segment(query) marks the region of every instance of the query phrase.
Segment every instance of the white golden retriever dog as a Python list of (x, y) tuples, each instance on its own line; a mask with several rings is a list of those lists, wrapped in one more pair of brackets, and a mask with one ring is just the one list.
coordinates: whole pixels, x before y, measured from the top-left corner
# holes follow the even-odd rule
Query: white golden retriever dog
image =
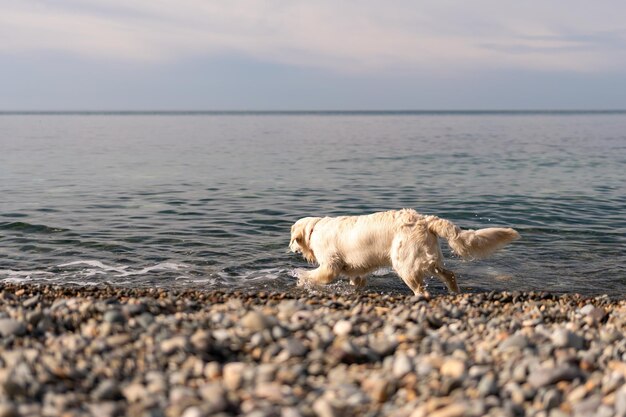
[(300, 274), (300, 283), (328, 284), (340, 275), (348, 275), (352, 284), (360, 288), (366, 285), (365, 275), (379, 268), (391, 266), (415, 294), (429, 295), (424, 286), (424, 277), (434, 275), (441, 279), (452, 292), (460, 292), (454, 272), (444, 269), (443, 258), (437, 237), (445, 238), (453, 251), (465, 259), (484, 258), (508, 243), (519, 238), (518, 232), (511, 228), (488, 228), (476, 230), (462, 230), (450, 221), (433, 216), (422, 215), (411, 209), (404, 209), (359, 216), (325, 217), (307, 217), (298, 220), (291, 228), (290, 251), (301, 254), (310, 263), (318, 263), (318, 268)]

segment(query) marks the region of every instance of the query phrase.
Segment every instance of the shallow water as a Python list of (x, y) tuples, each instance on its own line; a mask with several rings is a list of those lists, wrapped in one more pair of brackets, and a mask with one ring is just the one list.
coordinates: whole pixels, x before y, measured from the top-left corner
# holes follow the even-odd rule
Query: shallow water
[[(112, 283), (116, 285), (221, 288), (248, 287), (278, 289), (294, 285), (296, 268), (309, 268), (298, 256), (287, 253), (290, 225), (300, 216), (358, 214), (405, 207), (450, 219), (463, 228), (510, 226), (519, 230), (523, 238), (485, 261), (465, 262), (453, 257), (443, 242), (448, 267), (459, 274), (461, 287), (470, 290), (510, 289), (567, 292), (626, 294), (626, 113), (336, 113), (287, 114), (0, 114), (0, 280), (84, 284)], [(375, 291), (408, 291), (393, 273), (383, 269), (370, 280)], [(441, 292), (442, 284), (432, 279), (429, 288)], [(332, 289), (346, 289), (345, 282)]]

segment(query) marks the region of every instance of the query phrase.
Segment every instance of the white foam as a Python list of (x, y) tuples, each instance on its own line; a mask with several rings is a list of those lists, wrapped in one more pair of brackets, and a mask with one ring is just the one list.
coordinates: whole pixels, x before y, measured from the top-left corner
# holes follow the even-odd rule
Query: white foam
[(279, 279), (281, 275), (287, 274), (291, 275), (293, 271), (289, 272), (289, 271), (285, 269), (273, 268), (265, 268), (267, 269), (249, 270), (238, 271), (235, 275), (222, 271), (217, 272), (216, 274), (218, 277), (228, 281), (234, 278), (241, 279), (247, 281), (259, 281), (272, 280)]
[(153, 266), (147, 267), (137, 271), (130, 271), (124, 272), (119, 275), (115, 275), (118, 277), (124, 277), (128, 276), (141, 275), (154, 271), (178, 271), (186, 268), (189, 266), (182, 264), (178, 264), (170, 262), (166, 262), (164, 263), (160, 263)]
[(96, 260), (81, 260), (57, 265), (58, 268), (63, 268), (81, 265), (86, 265), (93, 268), (87, 268), (80, 271), (83, 276), (88, 277), (96, 275), (103, 275), (107, 272), (118, 272), (113, 276), (119, 278), (146, 274), (153, 271), (178, 271), (189, 267), (187, 265), (170, 262), (165, 262), (135, 270), (129, 270), (129, 266), (117, 266), (107, 265), (100, 261)]
[(114, 271), (124, 273), (122, 272), (129, 267), (125, 266), (115, 267), (106, 265), (100, 261), (96, 260), (81, 260), (62, 264), (56, 266), (62, 268), (70, 266), (82, 265), (86, 265), (101, 269), (105, 271)]
[(33, 275), (53, 275), (53, 273), (47, 271), (37, 270), (33, 270), (17, 271), (9, 269), (5, 270), (0, 270), (0, 275), (6, 275), (9, 277), (29, 277)]

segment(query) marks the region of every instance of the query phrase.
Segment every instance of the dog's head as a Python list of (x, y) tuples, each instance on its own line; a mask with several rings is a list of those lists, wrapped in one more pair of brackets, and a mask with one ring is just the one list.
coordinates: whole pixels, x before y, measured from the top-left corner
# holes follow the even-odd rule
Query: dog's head
[(316, 223), (320, 220), (320, 218), (314, 217), (307, 217), (298, 220), (291, 228), (291, 237), (289, 247), (290, 251), (296, 253), (302, 253), (303, 257), (310, 263), (316, 262), (315, 256), (309, 245), (310, 245), (310, 238)]

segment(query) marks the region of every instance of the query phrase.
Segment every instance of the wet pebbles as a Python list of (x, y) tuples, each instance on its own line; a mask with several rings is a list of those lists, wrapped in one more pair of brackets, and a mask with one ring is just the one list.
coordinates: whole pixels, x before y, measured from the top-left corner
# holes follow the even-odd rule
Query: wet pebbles
[(243, 415), (258, 417), (341, 416), (453, 417), (468, 416), (626, 416), (626, 301), (605, 297), (587, 298), (576, 295), (559, 296), (542, 293), (484, 293), (434, 297), (430, 301), (419, 297), (367, 293), (323, 294), (313, 292), (263, 293), (146, 290), (121, 288), (85, 288), (0, 284), (0, 416), (180, 416), (189, 417)]

